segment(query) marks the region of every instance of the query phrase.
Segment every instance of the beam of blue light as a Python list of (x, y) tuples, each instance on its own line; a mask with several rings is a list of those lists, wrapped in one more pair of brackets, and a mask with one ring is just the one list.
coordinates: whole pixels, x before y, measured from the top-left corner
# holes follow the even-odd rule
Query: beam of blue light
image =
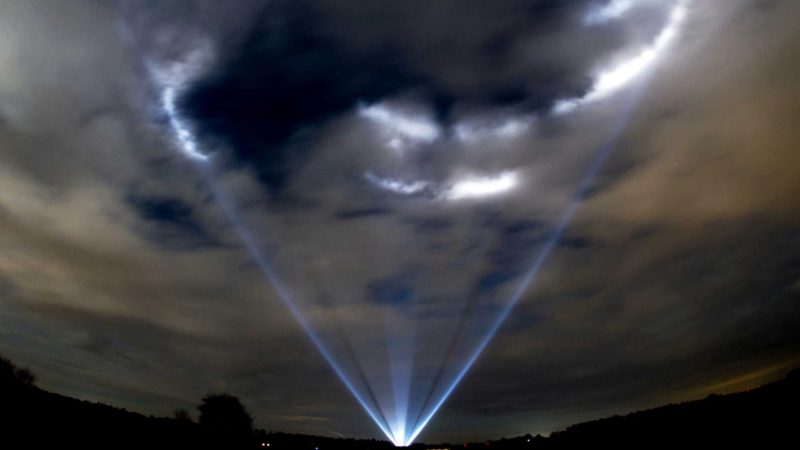
[(557, 245), (575, 214), (592, 187), (596, 177), (615, 148), (623, 131), (628, 123), (645, 83), (644, 78), (632, 90), (632, 99), (625, 105), (624, 109), (607, 142), (599, 147), (592, 163), (584, 175), (574, 195), (550, 232), (543, 247), (539, 251), (509, 300), (498, 316), (491, 324), (485, 335), (481, 339), (475, 349), (439, 398), (414, 426), (412, 432), (406, 441), (407, 445), (413, 442), (452, 393), (496, 334), (522, 296), (535, 281), (538, 274), (551, 253)]
[(362, 407), (386, 436), (396, 445), (402, 445), (402, 438), (396, 437), (383, 414), (373, 394), (371, 395), (374, 409), (365, 399), (327, 348), (322, 340), (305, 318), (299, 308), (292, 300), (287, 289), (276, 275), (265, 257), (259, 249), (253, 236), (241, 218), (238, 211), (224, 189), (216, 182), (209, 156), (199, 151), (196, 138), (182, 122), (174, 106), (174, 89), (167, 87), (162, 94), (162, 106), (167, 114), (170, 127), (175, 135), (180, 151), (191, 160), (217, 203), (237, 236), (262, 274), (278, 295), (323, 357)]
[(640, 55), (624, 64), (602, 74), (591, 91), (585, 97), (558, 102), (552, 113), (557, 115), (574, 110), (578, 105), (588, 103), (602, 98), (631, 82), (631, 100), (624, 105), (623, 110), (606, 143), (598, 148), (596, 155), (579, 185), (573, 198), (560, 216), (545, 242), (510, 298), (462, 367), (430, 410), (415, 425), (407, 443), (412, 442), (425, 427), (460, 382), (495, 335), (525, 291), (535, 282), (536, 277), (552, 251), (556, 246), (584, 199), (588, 194), (597, 175), (611, 154), (628, 122), (641, 94), (649, 80), (648, 68), (669, 45), (688, 14), (689, 0), (676, 0), (673, 5), (667, 25), (658, 35), (654, 43)]
[[(394, 435), (400, 438), (397, 446), (407, 446), (408, 436), (411, 431), (408, 427), (408, 410), (411, 397), (411, 386), (414, 363), (413, 358), (413, 348), (415, 337), (415, 330), (413, 326), (408, 324), (402, 324), (407, 333), (399, 336), (389, 332), (388, 340), (395, 345), (389, 345), (387, 354), (392, 388), (394, 417), (391, 426)], [(387, 324), (387, 329), (391, 328)]]
[(266, 258), (259, 249), (255, 240), (251, 233), (240, 218), (238, 211), (227, 195), (224, 189), (215, 182), (214, 175), (211, 167), (202, 160), (197, 160), (195, 166), (203, 178), (212, 195), (243, 245), (265, 278), (294, 317), (320, 353), (365, 411), (387, 437), (397, 445), (399, 441), (393, 434), (386, 420), (378, 410), (379, 406), (372, 407), (351, 381), (340, 365), (331, 354), (322, 340), (307, 321), (297, 305), (293, 302), (287, 289), (271, 268)]
[[(197, 138), (181, 116), (176, 105), (177, 87), (187, 81), (191, 74), (183, 74), (186, 79), (177, 79), (165, 84), (155, 76), (156, 65), (145, 59), (144, 63), (159, 90), (159, 103), (167, 118), (168, 126), (173, 135), (177, 151), (187, 158), (195, 167), (238, 238), (241, 242), (265, 279), (274, 289), (281, 301), (288, 309), (323, 357), (331, 367), (342, 382), (369, 416), (390, 441), (397, 445), (403, 445), (402, 437), (395, 436), (373, 395), (374, 408), (368, 402), (337, 361), (292, 300), (287, 289), (279, 279), (258, 247), (255, 239), (243, 220), (234, 204), (229, 198), (223, 187), (216, 183), (211, 155), (202, 152)], [(135, 48), (135, 43), (125, 21), (121, 20), (116, 23), (116, 27), (123, 41)], [(365, 390), (370, 391), (369, 385), (364, 385)]]
[(287, 288), (283, 284), (271, 268), (265, 256), (261, 253), (253, 236), (239, 216), (238, 210), (228, 198), (226, 192), (214, 180), (212, 169), (206, 164), (200, 162), (194, 165), (202, 175), (215, 200), (220, 207), (238, 237), (265, 278), (278, 295), (281, 300), (301, 326), (312, 342), (343, 383), (370, 417), (387, 437), (398, 446), (400, 441), (394, 436), (388, 423), (379, 411), (379, 405), (370, 406), (368, 402), (350, 380), (345, 372), (329, 351), (320, 337), (314, 330), (305, 318), (297, 305), (292, 301)]
[[(599, 146), (573, 197), (568, 200), (565, 209), (557, 217), (542, 246), (526, 268), (507, 303), (501, 304), (480, 327), (485, 333), (475, 337), (478, 341), (469, 340), (470, 346), (458, 348), (458, 360), (454, 358), (457, 345), (465, 343), (460, 325), (442, 361), (438, 373), (431, 379), (428, 372), (423, 380), (414, 379), (414, 338), (409, 342), (402, 341), (397, 347), (390, 346), (388, 354), (390, 382), (388, 391), (374, 389), (376, 385), (344, 336), (346, 354), (340, 354), (335, 340), (329, 340), (325, 331), (316, 331), (286, 287), (282, 282), (246, 222), (245, 217), (217, 177), (213, 155), (204, 152), (201, 143), (192, 130), (191, 121), (184, 120), (176, 103), (182, 88), (198, 74), (197, 66), (188, 63), (178, 72), (165, 72), (167, 83), (155, 77), (158, 73), (148, 66), (159, 90), (160, 106), (165, 112), (176, 150), (194, 165), (232, 229), (265, 279), (345, 386), (388, 439), (398, 446), (410, 445), (434, 417), (492, 340), (519, 300), (533, 283), (590, 190), (597, 175), (612, 152), (629, 120), (644, 80), (638, 80), (633, 98), (625, 105), (604, 145)], [(606, 96), (610, 86), (616, 89), (637, 76), (671, 40), (685, 13), (684, 9), (690, 0), (675, 0), (676, 6), (669, 21), (670, 25), (659, 35), (652, 51), (641, 56), (636, 64), (605, 73), (605, 82), (597, 84), (605, 89), (595, 89), (593, 94), (567, 102), (570, 112), (577, 105), (582, 105)], [(414, 403), (419, 398), (416, 381), (430, 388), (421, 404)], [(475, 315), (473, 311), (468, 311), (459, 321)]]

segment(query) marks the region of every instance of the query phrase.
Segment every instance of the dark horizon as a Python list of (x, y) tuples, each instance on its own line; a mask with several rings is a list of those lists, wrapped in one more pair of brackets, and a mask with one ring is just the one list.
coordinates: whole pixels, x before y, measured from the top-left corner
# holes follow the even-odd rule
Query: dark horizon
[[(170, 417), (154, 417), (100, 403), (91, 403), (39, 389), (35, 371), (25, 367), (18, 367), (0, 354), (0, 392), (6, 400), (0, 407), (0, 420), (6, 427), (0, 439), (17, 443), (26, 442), (31, 445), (58, 444), (92, 448), (122, 439), (121, 449), (155, 445), (182, 448), (274, 449), (381, 450), (396, 448), (391, 441), (339, 436), (318, 436), (254, 427), (253, 417), (237, 397), (224, 393), (210, 393), (203, 397), (194, 414), (183, 409), (176, 409)], [(654, 408), (614, 415), (574, 424), (544, 435), (527, 433), (523, 435), (488, 438), (467, 442), (416, 442), (409, 447), (424, 450), (491, 446), (497, 449), (533, 449), (537, 450), (583, 448), (587, 445), (612, 445), (618, 448), (676, 445), (687, 440), (716, 446), (784, 444), (793, 435), (792, 416), (785, 414), (800, 401), (800, 368), (792, 368), (784, 377), (748, 390), (721, 395), (711, 394), (699, 400), (666, 404)], [(49, 430), (45, 437), (36, 433), (44, 429)], [(103, 422), (98, 426), (88, 424), (96, 420)]]

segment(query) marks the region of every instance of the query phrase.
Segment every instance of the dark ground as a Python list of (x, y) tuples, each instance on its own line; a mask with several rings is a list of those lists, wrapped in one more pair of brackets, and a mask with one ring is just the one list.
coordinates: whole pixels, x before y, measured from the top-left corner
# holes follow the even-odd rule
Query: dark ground
[[(386, 441), (339, 439), (252, 430), (249, 415), (242, 409), (230, 422), (233, 426), (227, 427), (225, 413), (211, 421), (208, 409), (203, 410), (198, 424), (179, 414), (174, 418), (149, 417), (110, 406), (78, 400), (36, 388), (34, 374), (0, 358), (0, 448), (8, 450), (42, 448), (115, 449), (251, 449), (267, 447), (271, 450), (340, 450), (388, 450), (393, 446)], [(747, 392), (721, 396), (714, 395), (702, 400), (673, 405), (574, 425), (545, 437), (529, 435), (479, 443), (458, 444), (414, 445), (417, 449), (469, 447), (476, 448), (547, 450), (602, 448), (629, 449), (703, 447), (797, 448), (800, 423), (800, 371), (794, 370), (784, 379)], [(246, 423), (247, 431), (241, 431), (242, 423)]]

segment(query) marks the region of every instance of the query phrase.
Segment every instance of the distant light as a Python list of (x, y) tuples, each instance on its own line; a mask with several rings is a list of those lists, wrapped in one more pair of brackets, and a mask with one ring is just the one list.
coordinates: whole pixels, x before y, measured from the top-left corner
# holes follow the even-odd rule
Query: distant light
[(359, 105), (358, 114), (379, 127), (380, 131), (386, 140), (387, 145), (397, 150), (401, 150), (418, 145), (431, 143), (440, 137), (441, 133), (440, 127), (435, 124), (430, 118), (420, 114), (412, 114), (393, 109), (382, 103), (368, 106)]
[(445, 195), (447, 200), (455, 201), (476, 198), (481, 198), (495, 196), (506, 192), (514, 188), (518, 182), (518, 177), (516, 173), (511, 171), (506, 171), (496, 176), (466, 177), (455, 182)]

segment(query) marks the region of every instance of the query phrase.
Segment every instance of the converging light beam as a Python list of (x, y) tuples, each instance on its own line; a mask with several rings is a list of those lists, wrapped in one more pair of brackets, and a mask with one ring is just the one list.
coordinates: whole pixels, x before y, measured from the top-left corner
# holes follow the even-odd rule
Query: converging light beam
[[(386, 436), (397, 446), (404, 445), (403, 437), (397, 437), (389, 425), (376, 400), (368, 401), (369, 386), (357, 386), (333, 356), (321, 338), (306, 319), (291, 297), (288, 290), (276, 275), (258, 246), (256, 241), (243, 220), (234, 202), (228, 196), (223, 186), (216, 182), (214, 167), (209, 164), (209, 156), (200, 152), (197, 139), (180, 117), (176, 107), (176, 91), (179, 86), (186, 82), (186, 78), (181, 78), (161, 87), (161, 106), (169, 120), (169, 125), (177, 144), (177, 150), (192, 161), (237, 236), (264, 277), (273, 288), (283, 303), (287, 307), (323, 357), (357, 401)], [(183, 76), (188, 78), (186, 70), (178, 70)], [(162, 74), (166, 71), (157, 71)]]
[[(412, 431), (406, 440), (408, 444), (414, 441), (449, 397), (486, 347), (492, 340), (515, 306), (534, 281), (549, 256), (558, 243), (582, 202), (590, 190), (596, 177), (613, 151), (621, 135), (627, 124), (647, 81), (646, 79), (641, 79), (630, 100), (625, 107), (607, 142), (599, 148), (593, 161), (586, 173), (573, 198), (559, 218), (544, 244), (525, 273), (509, 301), (492, 323), (484, 336), (439, 397), (412, 427)], [(688, 0), (678, 0), (671, 13), (668, 29), (659, 34), (658, 41), (666, 43), (673, 39), (679, 25), (683, 20), (687, 12)]]
[[(534, 256), (508, 301), (489, 324), (474, 349), (468, 349), (466, 358), (450, 366), (447, 375), (430, 380), (432, 392), (412, 418), (409, 414), (412, 372), (409, 360), (401, 364), (394, 360), (400, 356), (390, 354), (391, 392), (375, 392), (354, 352), (349, 353), (354, 367), (347, 366), (347, 358), (340, 360), (307, 319), (263, 253), (237, 205), (229, 196), (223, 184), (218, 182), (212, 155), (202, 152), (200, 144), (190, 125), (180, 114), (178, 99), (184, 88), (199, 72), (212, 55), (208, 48), (202, 47), (190, 52), (184, 60), (168, 65), (147, 64), (158, 92), (160, 106), (164, 113), (177, 151), (193, 163), (235, 234), (259, 269), (265, 280), (269, 283), (323, 357), (364, 410), (391, 442), (398, 446), (409, 446), (425, 428), (494, 337), (516, 304), (534, 281), (592, 186), (594, 180), (615, 147), (628, 121), (647, 79), (642, 76), (674, 39), (687, 14), (689, 0), (675, 0), (665, 27), (644, 51), (630, 60), (598, 74), (591, 89), (582, 97), (557, 101), (551, 113), (557, 115), (568, 113), (580, 106), (606, 97), (635, 82), (633, 95), (626, 103), (605, 144), (599, 147), (576, 192), (556, 221), (543, 246)], [(500, 195), (519, 186), (518, 172), (509, 170), (493, 175), (464, 175), (442, 181), (410, 180), (379, 176), (371, 172), (365, 174), (366, 180), (374, 186), (398, 195), (423, 197), (445, 201), (462, 201)], [(442, 128), (426, 115), (396, 111), (383, 104), (357, 107), (359, 115), (377, 127), (389, 146), (399, 150), (406, 150), (444, 139)], [(471, 127), (454, 128), (454, 138), (466, 144), (490, 138), (512, 138), (526, 131), (531, 125), (527, 119), (485, 129)], [(613, 20), (634, 7), (628, 0), (615, 0), (596, 12), (597, 16), (587, 20), (587, 24)]]

